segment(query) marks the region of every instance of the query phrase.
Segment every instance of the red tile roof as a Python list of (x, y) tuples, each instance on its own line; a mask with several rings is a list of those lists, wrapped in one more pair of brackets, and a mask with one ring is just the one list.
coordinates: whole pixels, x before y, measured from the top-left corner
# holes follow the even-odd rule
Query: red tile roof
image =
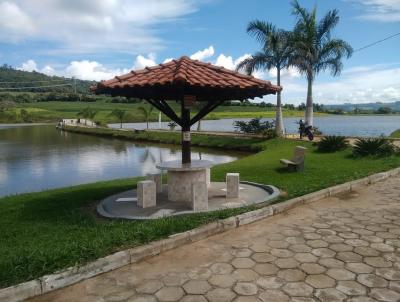
[(282, 89), (282, 87), (271, 84), (271, 82), (262, 80), (246, 75), (207, 63), (193, 60), (185, 56), (178, 59), (152, 67), (146, 67), (145, 69), (131, 72), (100, 83), (93, 89), (98, 93), (109, 93), (115, 95), (122, 95), (142, 98), (147, 99), (154, 99), (158, 97), (166, 99), (174, 99), (185, 94), (192, 94), (196, 95), (198, 100), (214, 98), (219, 99), (242, 99), (258, 97), (268, 94), (274, 94)]

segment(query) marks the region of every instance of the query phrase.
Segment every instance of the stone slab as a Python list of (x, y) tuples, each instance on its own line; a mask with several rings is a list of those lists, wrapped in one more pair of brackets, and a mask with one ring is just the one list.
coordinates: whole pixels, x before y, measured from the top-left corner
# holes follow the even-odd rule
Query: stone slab
[(1, 289), (0, 290), (0, 301), (9, 302), (15, 302), (20, 301), (42, 294), (41, 285), (40, 281), (38, 280), (33, 280), (31, 281), (30, 281), (13, 286)]
[(138, 207), (144, 208), (155, 207), (156, 205), (156, 184), (154, 181), (148, 180), (144, 180), (146, 181), (139, 181), (137, 185), (137, 203)]
[(239, 198), (239, 182), (240, 184), (239, 176), (240, 178), (239, 173), (227, 173), (226, 176), (226, 198), (228, 199)]
[(198, 181), (192, 183), (192, 190), (191, 195), (192, 209), (195, 211), (207, 211), (208, 209), (208, 186), (206, 182)]
[(79, 267), (72, 267), (62, 272), (48, 275), (46, 275), (40, 278), (42, 289), (42, 293), (46, 293), (52, 291), (56, 289), (62, 288), (97, 275), (103, 273), (119, 268), (128, 264), (131, 262), (130, 254), (126, 251), (121, 251), (97, 260), (86, 265)]

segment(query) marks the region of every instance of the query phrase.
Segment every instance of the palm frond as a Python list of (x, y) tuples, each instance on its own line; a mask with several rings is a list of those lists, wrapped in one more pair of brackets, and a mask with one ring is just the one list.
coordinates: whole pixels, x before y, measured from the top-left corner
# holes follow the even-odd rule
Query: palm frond
[(237, 67), (237, 70), (243, 70), (249, 75), (250, 75), (255, 71), (261, 69), (271, 69), (275, 64), (274, 57), (266, 55), (265, 53), (261, 52), (256, 52), (255, 54), (239, 63)]
[(317, 34), (318, 32), (318, 39), (320, 40), (324, 39), (324, 38), (329, 40), (330, 38), (332, 29), (338, 24), (339, 20), (338, 10), (334, 9), (334, 10), (329, 11), (321, 20), (318, 25)]
[(276, 32), (276, 30), (275, 26), (270, 23), (258, 20), (254, 20), (249, 23), (247, 27), (247, 33), (256, 38), (256, 40), (263, 44), (263, 45), (267, 43), (269, 36), (275, 32)]

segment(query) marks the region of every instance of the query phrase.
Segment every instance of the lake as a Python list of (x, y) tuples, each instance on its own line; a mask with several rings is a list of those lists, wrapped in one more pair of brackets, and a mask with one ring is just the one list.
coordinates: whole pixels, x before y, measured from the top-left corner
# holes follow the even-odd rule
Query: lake
[[(400, 115), (392, 116), (379, 116), (375, 115), (367, 116), (329, 115), (331, 116), (318, 117), (314, 117), (314, 125), (320, 129), (324, 134), (329, 135), (360, 136), (378, 136), (383, 135), (388, 136), (395, 130), (400, 129)], [(233, 124), (237, 119), (222, 119), (220, 120), (205, 120), (201, 122), (201, 129), (211, 131), (235, 131)], [(284, 123), (287, 133), (297, 133), (298, 126), (296, 123), (300, 118), (285, 118)], [(125, 123), (122, 127), (127, 128), (144, 129), (147, 125), (144, 123)], [(159, 128), (159, 123), (150, 123), (150, 128)], [(167, 122), (162, 122), (162, 128), (168, 129)], [(119, 128), (120, 124), (110, 124), (111, 127)], [(196, 129), (197, 125), (193, 125), (192, 129)], [(251, 119), (239, 119), (246, 121)], [(271, 121), (273, 119), (263, 119)]]
[[(111, 179), (141, 176), (158, 171), (155, 166), (157, 162), (178, 159), (182, 156), (179, 147), (141, 144), (115, 139), (109, 139), (86, 135), (65, 132), (56, 129), (54, 125), (0, 125), (0, 196), (18, 193), (35, 191)], [(207, 159), (219, 164), (232, 161), (244, 155), (243, 153), (223, 152), (216, 150), (192, 149), (192, 159)]]

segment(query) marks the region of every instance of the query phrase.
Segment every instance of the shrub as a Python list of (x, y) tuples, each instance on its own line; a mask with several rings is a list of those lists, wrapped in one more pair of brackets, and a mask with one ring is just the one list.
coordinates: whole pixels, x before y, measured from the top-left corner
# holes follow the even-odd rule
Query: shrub
[(173, 121), (170, 121), (168, 124), (168, 126), (170, 130), (170, 131), (174, 131), (177, 125), (177, 123)]
[(234, 124), (235, 130), (249, 134), (261, 134), (268, 130), (273, 129), (274, 129), (274, 121), (270, 122), (268, 121), (262, 122), (260, 118), (254, 118), (249, 121), (250, 122), (240, 121), (235, 121)]
[(338, 136), (332, 135), (334, 136), (326, 136), (321, 139), (321, 141), (317, 143), (317, 150), (321, 152), (334, 152), (339, 151), (344, 149), (348, 146), (348, 142), (344, 136)]
[(248, 134), (260, 134), (266, 138), (273, 138), (277, 136), (275, 130), (275, 123), (274, 121), (270, 122), (268, 121), (262, 122), (260, 118), (253, 118), (255, 119), (251, 119), (249, 122), (241, 121), (235, 121), (234, 124), (235, 130), (238, 131)]
[(388, 140), (384, 138), (361, 138), (356, 140), (353, 149), (353, 154), (357, 156), (370, 156), (368, 155), (377, 156), (388, 156), (392, 155), (398, 151), (396, 146), (395, 146)]

